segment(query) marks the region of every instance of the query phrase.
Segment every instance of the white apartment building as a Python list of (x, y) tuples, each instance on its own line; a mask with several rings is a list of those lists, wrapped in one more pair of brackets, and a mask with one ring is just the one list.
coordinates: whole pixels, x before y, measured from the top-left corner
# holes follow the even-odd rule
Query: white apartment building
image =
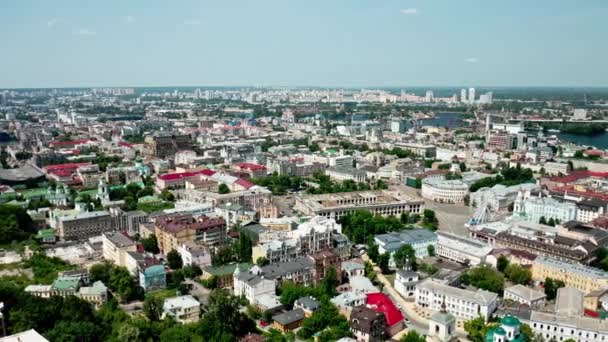
[(367, 172), (359, 170), (352, 167), (346, 168), (328, 168), (324, 173), (333, 180), (338, 181), (351, 180), (355, 182), (365, 182), (367, 176)]
[(102, 250), (104, 259), (112, 262), (118, 266), (126, 266), (127, 260), (127, 252), (137, 252), (137, 247), (135, 242), (121, 232), (110, 232), (102, 234)]
[(190, 295), (186, 295), (184, 296), (172, 297), (164, 300), (162, 318), (169, 316), (174, 318), (176, 322), (183, 324), (197, 322), (199, 319), (201, 313), (200, 302)]
[(416, 285), (415, 300), (416, 307), (427, 308), (433, 311), (440, 311), (444, 302), (448, 312), (459, 318), (466, 320), (470, 320), (481, 316), (487, 321), (496, 309), (498, 296), (496, 293), (482, 290), (472, 291), (458, 288), (446, 285), (430, 278), (428, 278)]
[(485, 243), (475, 240), (445, 232), (436, 232), (437, 236), (437, 245), (435, 248), (435, 254), (441, 257), (463, 264), (474, 266), (485, 263), (486, 258), (493, 248)]
[(422, 180), (421, 193), (423, 198), (442, 203), (463, 203), (465, 197), (468, 193), (469, 186), (460, 180), (459, 179), (451, 180), (444, 180), (446, 179), (431, 177), (433, 178), (426, 178)]
[(234, 290), (233, 294), (236, 296), (244, 296), (248, 300), (250, 304), (255, 304), (258, 297), (265, 294), (270, 295), (275, 295), (275, 290), (277, 285), (274, 279), (265, 278), (261, 275), (262, 271), (258, 266), (254, 266), (249, 270), (242, 270), (237, 267), (233, 275), (233, 284)]
[(517, 196), (514, 202), (514, 208), (513, 213), (515, 217), (531, 222), (539, 222), (542, 216), (547, 220), (552, 218), (561, 222), (566, 222), (576, 219), (577, 215), (577, 208), (576, 204), (568, 202), (561, 202), (551, 197), (535, 197), (531, 195), (529, 191), (523, 192), (520, 191)]
[(532, 311), (530, 315), (529, 325), (535, 334), (540, 334), (547, 340), (564, 341), (568, 339), (572, 339), (579, 342), (589, 342), (608, 341), (608, 321), (584, 316), (573, 317), (556, 314), (537, 311)]
[(479, 189), (475, 192), (470, 194), (470, 203), (473, 205), (478, 207), (486, 205), (494, 211), (503, 211), (508, 210), (509, 206), (513, 204), (517, 196), (520, 191), (534, 191), (540, 189), (539, 185), (528, 183), (511, 186), (506, 186), (498, 184), (490, 188), (488, 187)]

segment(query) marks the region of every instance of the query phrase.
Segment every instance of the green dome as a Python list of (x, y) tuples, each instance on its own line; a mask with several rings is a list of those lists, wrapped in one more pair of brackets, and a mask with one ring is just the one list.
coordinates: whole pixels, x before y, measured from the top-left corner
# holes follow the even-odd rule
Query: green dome
[(506, 335), (506, 334), (505, 330), (500, 327), (499, 327), (489, 330), (488, 332), (485, 339), (486, 342), (493, 342), (494, 340), (494, 335), (502, 335), (502, 336)]
[(516, 327), (521, 325), (520, 320), (514, 316), (508, 315), (504, 317), (503, 317), (501, 321), (501, 325), (509, 326), (512, 327)]

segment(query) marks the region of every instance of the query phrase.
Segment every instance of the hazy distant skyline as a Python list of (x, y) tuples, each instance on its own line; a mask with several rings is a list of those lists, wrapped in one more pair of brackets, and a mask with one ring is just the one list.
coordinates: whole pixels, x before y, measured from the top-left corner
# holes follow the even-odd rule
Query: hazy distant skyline
[(605, 19), (608, 15), (608, 1), (602, 0), (511, 0), (507, 1), (469, 0), (262, 0), (182, 1), (138, 0), (108, 0), (95, 2), (70, 0), (37, 1), (29, 0), (5, 0), (0, 7), (0, 88), (140, 86), (327, 86), (347, 87), (368, 86), (386, 87), (415, 86), (608, 86), (608, 47), (605, 43)]

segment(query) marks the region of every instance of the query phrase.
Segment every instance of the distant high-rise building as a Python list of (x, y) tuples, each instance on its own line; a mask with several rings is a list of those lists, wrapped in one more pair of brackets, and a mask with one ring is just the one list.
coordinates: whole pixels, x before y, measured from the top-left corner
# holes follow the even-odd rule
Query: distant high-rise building
[(493, 101), (493, 93), (491, 92), (487, 92), (489, 93), (482, 94), (480, 95), (479, 102), (481, 104), (491, 104)]
[(465, 103), (467, 102), (467, 90), (465, 89), (461, 89), (460, 102)]
[(425, 102), (429, 103), (433, 102), (433, 100), (434, 96), (433, 91), (429, 90), (426, 93)]
[(475, 93), (475, 88), (469, 88), (468, 101), (470, 103), (475, 103), (476, 96)]
[(7, 105), (7, 96), (6, 92), (1, 92), (0, 95), (0, 105), (4, 106)]

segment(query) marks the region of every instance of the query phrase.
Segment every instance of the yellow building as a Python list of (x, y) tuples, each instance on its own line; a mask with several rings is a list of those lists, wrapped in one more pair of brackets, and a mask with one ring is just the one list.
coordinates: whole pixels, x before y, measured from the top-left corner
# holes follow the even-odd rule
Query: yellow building
[(586, 294), (596, 290), (603, 289), (608, 287), (608, 273), (598, 269), (579, 264), (570, 263), (543, 256), (538, 256), (532, 265), (532, 276), (533, 280), (543, 282), (548, 278), (563, 281), (566, 286), (573, 287), (581, 291)]

